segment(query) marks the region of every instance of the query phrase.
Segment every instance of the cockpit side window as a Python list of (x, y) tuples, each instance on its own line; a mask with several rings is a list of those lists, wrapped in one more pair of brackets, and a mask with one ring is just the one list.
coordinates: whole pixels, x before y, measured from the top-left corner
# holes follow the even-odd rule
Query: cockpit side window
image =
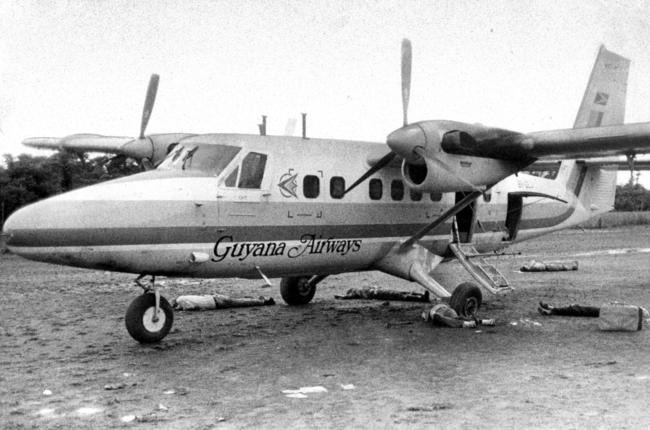
[(257, 189), (261, 188), (263, 178), (265, 169), (267, 156), (264, 154), (253, 152), (246, 155), (241, 165), (241, 174), (239, 179), (238, 188)]
[(183, 171), (187, 174), (211, 176), (218, 176), (233, 159), (242, 148), (236, 146), (194, 143), (182, 143), (175, 146), (158, 168), (161, 170), (179, 170)]
[(227, 187), (235, 187), (236, 185), (239, 168), (238, 165), (228, 176), (224, 181), (224, 185)]

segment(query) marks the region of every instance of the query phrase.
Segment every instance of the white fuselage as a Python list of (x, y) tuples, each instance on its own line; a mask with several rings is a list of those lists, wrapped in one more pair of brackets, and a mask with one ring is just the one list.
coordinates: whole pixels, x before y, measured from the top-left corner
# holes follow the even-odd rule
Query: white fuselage
[[(336, 273), (371, 269), (395, 244), (405, 240), (455, 204), (455, 193), (439, 195), (412, 193), (405, 186), (398, 166), (388, 166), (340, 199), (341, 181), (344, 189), (367, 170), (369, 154), (386, 153), (385, 145), (366, 142), (263, 136), (215, 134), (190, 137), (179, 144), (190, 148), (195, 143), (242, 148), (216, 174), (208, 169), (200, 171), (162, 165), (159, 169), (65, 193), (22, 208), (10, 217), (5, 226), (11, 251), (30, 259), (89, 268), (146, 274), (204, 277), (258, 277), (260, 271), (269, 276), (292, 276)], [(600, 208), (584, 202), (579, 187), (587, 189), (603, 171), (584, 170), (577, 192), (556, 181), (523, 174), (506, 178), (491, 189), (489, 201), (480, 197), (464, 229), (479, 251), (497, 250), (511, 243), (580, 223), (594, 215), (611, 209), (608, 196), (602, 198)], [(435, 254), (447, 257), (452, 234), (452, 221), (447, 221), (428, 233), (419, 243)], [(259, 186), (237, 184), (247, 169), (245, 159), (250, 152), (266, 161)], [(522, 193), (519, 217), (507, 225), (508, 193)], [(516, 237), (512, 237), (513, 222), (516, 226)]]

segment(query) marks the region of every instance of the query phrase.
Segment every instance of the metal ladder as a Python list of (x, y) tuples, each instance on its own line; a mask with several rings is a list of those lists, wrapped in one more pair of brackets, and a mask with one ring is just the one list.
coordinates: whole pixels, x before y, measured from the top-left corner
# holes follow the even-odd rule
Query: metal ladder
[[(470, 243), (462, 243), (455, 241), (449, 244), (451, 250), (461, 264), (479, 284), (487, 290), (494, 294), (502, 294), (513, 289), (505, 277), (495, 266), (484, 259), (485, 254), (480, 254), (476, 249), (474, 245)], [(454, 218), (454, 237), (458, 239), (457, 225)]]

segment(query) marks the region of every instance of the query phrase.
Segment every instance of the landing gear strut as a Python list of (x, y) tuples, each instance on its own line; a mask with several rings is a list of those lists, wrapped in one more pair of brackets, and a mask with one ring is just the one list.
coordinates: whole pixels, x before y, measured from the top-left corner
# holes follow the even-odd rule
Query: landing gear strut
[(136, 284), (144, 289), (144, 294), (135, 298), (126, 310), (125, 323), (128, 332), (135, 340), (141, 343), (153, 343), (158, 342), (164, 338), (169, 332), (173, 323), (173, 312), (172, 308), (166, 299), (160, 295), (158, 288), (155, 285), (155, 277), (152, 275), (149, 285), (144, 285), (139, 281), (146, 275), (141, 275), (135, 280)]

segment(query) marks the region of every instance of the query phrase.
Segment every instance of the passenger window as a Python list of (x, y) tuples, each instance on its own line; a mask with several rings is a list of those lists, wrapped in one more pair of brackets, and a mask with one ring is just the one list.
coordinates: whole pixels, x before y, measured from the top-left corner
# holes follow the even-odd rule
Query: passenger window
[(410, 189), (410, 197), (412, 201), (420, 201), (422, 198), (422, 194), (420, 191), (412, 189)]
[(403, 199), (404, 195), (404, 186), (402, 181), (400, 180), (393, 180), (391, 183), (391, 198), (394, 200), (399, 201)]
[(227, 187), (235, 187), (238, 173), (240, 167), (236, 167), (229, 176), (225, 179), (224, 184)]
[(431, 201), (438, 202), (442, 200), (442, 193), (436, 192), (432, 192), (431, 194), (430, 192), (430, 197)]
[(318, 177), (313, 175), (306, 175), (303, 180), (303, 192), (305, 197), (310, 198), (315, 198), (319, 196), (320, 190), (319, 191), (320, 186), (320, 182)]
[(244, 159), (241, 165), (241, 173), (238, 185), (239, 188), (254, 189), (260, 189), (264, 173), (267, 155), (263, 154), (250, 152)]
[(379, 179), (374, 178), (369, 181), (369, 197), (373, 200), (380, 200), (382, 197), (383, 190), (382, 181)]
[(332, 177), (330, 180), (330, 194), (332, 198), (336, 199), (340, 199), (343, 197), (345, 189), (345, 182), (344, 178), (340, 177)]

